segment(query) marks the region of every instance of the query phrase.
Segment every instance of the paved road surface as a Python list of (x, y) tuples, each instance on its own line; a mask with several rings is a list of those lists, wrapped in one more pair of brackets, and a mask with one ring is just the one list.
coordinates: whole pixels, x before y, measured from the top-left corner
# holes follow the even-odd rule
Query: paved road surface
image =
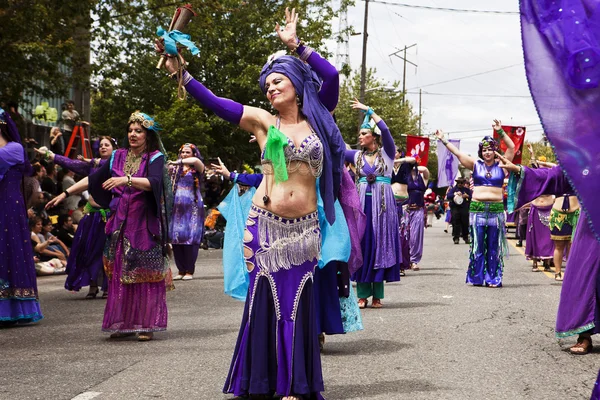
[[(572, 356), (566, 350), (574, 339), (557, 342), (553, 331), (560, 285), (544, 273), (532, 273), (530, 265), (514, 247), (505, 269), (504, 289), (469, 287), (464, 284), (468, 246), (454, 245), (449, 235), (443, 232), (443, 222), (437, 222), (426, 232), (424, 258), (419, 272), (409, 272), (402, 282), (386, 285), (385, 309), (364, 309), (364, 332), (328, 337), (322, 358), (327, 400), (357, 399), (589, 399), (600, 363), (600, 350), (588, 356)], [(201, 251), (195, 280), (177, 284), (176, 290), (168, 294), (169, 331), (156, 334), (156, 340), (144, 344), (133, 340), (111, 341), (100, 331), (104, 300), (83, 300), (84, 294), (70, 294), (63, 289), (64, 276), (39, 278), (40, 297), (45, 319), (36, 325), (0, 330), (0, 399), (200, 399), (223, 400), (232, 398), (221, 393), (239, 327), (243, 304), (224, 295), (221, 266), (221, 251)]]

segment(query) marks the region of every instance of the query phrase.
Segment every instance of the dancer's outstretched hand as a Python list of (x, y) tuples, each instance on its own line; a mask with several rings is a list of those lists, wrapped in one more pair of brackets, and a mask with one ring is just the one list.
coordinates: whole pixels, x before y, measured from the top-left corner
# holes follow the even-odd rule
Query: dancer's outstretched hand
[(211, 169), (213, 169), (218, 175), (222, 175), (225, 179), (230, 179), (230, 172), (227, 168), (223, 163), (219, 163), (221, 164), (211, 164)]
[(47, 203), (44, 208), (47, 210), (52, 208), (56, 206), (62, 202), (66, 197), (64, 193), (61, 193)]
[(357, 98), (353, 98), (355, 99), (351, 101), (351, 107), (354, 109), (356, 109), (364, 111), (368, 111), (369, 107), (361, 103), (360, 102)]
[(496, 119), (493, 120), (494, 124), (493, 126), (492, 124), (493, 129), (496, 131), (502, 130), (501, 121)]
[(295, 49), (297, 44), (297, 39), (296, 28), (299, 15), (295, 13), (295, 8), (294, 7), (290, 13), (289, 8), (286, 7), (285, 15), (286, 17), (286, 21), (285, 27), (281, 27), (277, 21), (275, 29), (283, 43), (290, 49)]
[(163, 45), (162, 39), (155, 39), (154, 47), (156, 52), (160, 55), (166, 55), (166, 60), (164, 64), (167, 71), (172, 74), (179, 70), (181, 63), (186, 63), (181, 54), (179, 52), (178, 56), (169, 55), (165, 53), (164, 43)]
[(501, 160), (500, 161), (499, 166), (509, 172), (513, 172), (517, 173), (520, 172), (520, 166), (514, 164), (505, 157), (499, 153), (495, 151), (496, 157)]

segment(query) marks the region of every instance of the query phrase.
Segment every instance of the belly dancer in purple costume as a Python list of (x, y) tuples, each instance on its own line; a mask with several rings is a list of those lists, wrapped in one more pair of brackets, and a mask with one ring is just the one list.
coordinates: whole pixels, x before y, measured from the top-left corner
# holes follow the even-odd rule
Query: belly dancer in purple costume
[(416, 271), (420, 270), (419, 264), (422, 258), (424, 241), (425, 219), (425, 208), (424, 195), (427, 188), (427, 184), (429, 177), (429, 172), (427, 168), (419, 165), (416, 159), (412, 162), (413, 165), (408, 176), (408, 194), (409, 196), (407, 210), (407, 218), (410, 252), (410, 268)]
[(532, 272), (539, 271), (538, 266), (539, 261), (543, 261), (544, 271), (550, 271), (550, 261), (553, 257), (554, 247), (550, 234), (549, 223), (550, 212), (555, 198), (551, 195), (549, 196), (541, 196), (535, 199), (531, 204), (528, 218), (527, 227), (525, 253), (526, 258), (533, 261)]
[(21, 143), (21, 139), (16, 125), (8, 114), (0, 107), (0, 226), (4, 228), (0, 230), (0, 327), (20, 323), (34, 322), (43, 318), (39, 304), (36, 280), (36, 274), (27, 219), (27, 213), (21, 189), (24, 174), (30, 176), (33, 172)]
[(167, 198), (172, 192), (166, 174), (163, 146), (158, 135), (159, 125), (146, 114), (136, 111), (130, 116), (128, 126), (128, 144), (126, 148), (115, 151), (109, 160), (96, 172), (69, 188), (69, 193), (63, 193), (47, 204), (49, 208), (61, 202), (68, 194), (81, 192), (88, 187), (96, 202), (104, 207), (109, 207), (112, 212), (105, 229), (108, 239), (106, 248), (105, 267), (109, 282), (109, 293), (105, 309), (102, 331), (111, 333), (111, 338), (120, 338), (137, 334), (139, 341), (147, 341), (153, 339), (153, 332), (166, 330), (168, 313), (166, 302), (167, 277), (170, 272), (166, 252), (166, 243), (168, 223), (162, 204), (170, 204), (171, 200)]
[[(600, 116), (600, 72), (597, 55), (600, 50), (597, 39), (600, 35), (598, 0), (586, 2), (579, 0), (564, 0), (560, 4), (538, 0), (520, 0), (521, 26), (525, 64), (529, 87), (546, 135), (556, 154), (562, 173), (556, 168), (545, 170), (525, 170), (523, 185), (527, 185), (527, 192), (537, 192), (546, 188), (548, 192), (559, 195), (570, 192), (567, 182), (577, 195), (581, 207), (566, 268), (568, 272), (564, 277), (558, 311), (556, 330), (559, 338), (579, 334), (578, 343), (570, 349), (572, 353), (586, 354), (592, 349), (591, 334), (600, 332), (600, 208), (596, 205), (600, 187), (600, 161), (599, 154), (600, 132), (597, 127)], [(568, 13), (558, 12), (557, 6), (569, 11)]]
[[(470, 206), (470, 254), (466, 282), (476, 286), (485, 286), (494, 288), (502, 286), (503, 267), (504, 263), (503, 258), (508, 255), (508, 246), (506, 238), (505, 219), (503, 199), (503, 187), (505, 175), (496, 158), (498, 143), (492, 138), (487, 136), (479, 143), (478, 160), (461, 151), (444, 137), (444, 133), (438, 130), (435, 134), (440, 141), (456, 156), (464, 167), (473, 171), (472, 177), (474, 184), (472, 199)], [(510, 138), (503, 130), (499, 120), (494, 120), (493, 128), (498, 136), (507, 145), (506, 159), (512, 160), (514, 156), (514, 144)]]
[(174, 162), (169, 161), (169, 173), (173, 189), (173, 211), (171, 216), (169, 233), (176, 265), (179, 272), (173, 279), (186, 281), (191, 280), (195, 271), (195, 266), (204, 230), (204, 205), (200, 190), (202, 177), (205, 169), (200, 152), (194, 144), (186, 143), (180, 147), (178, 160)]
[[(344, 142), (330, 112), (336, 107), (340, 79), (335, 68), (310, 48), (301, 44), (296, 35), (297, 13), (286, 10), (286, 27), (280, 28), (278, 23), (276, 29), (282, 41), (299, 55), (301, 59), (278, 54), (270, 57), (260, 73), (260, 86), (277, 114), (218, 97), (184, 71), (183, 78), (186, 90), (204, 106), (220, 117), (255, 135), (261, 149), (265, 176), (255, 194), (244, 237), (246, 264), (249, 272), (250, 284), (239, 335), (224, 392), (246, 397), (251, 395), (282, 396), (286, 399), (321, 399), (324, 390), (315, 317), (313, 290), (313, 276), (320, 250), (321, 236), (317, 214), (317, 176), (327, 221), (332, 225), (335, 220), (335, 203), (342, 177)], [(165, 64), (171, 74), (181, 67), (176, 57), (170, 57)], [(162, 45), (157, 43), (158, 50), (162, 51)]]
[[(368, 298), (372, 296), (372, 308), (381, 308), (384, 295), (384, 281), (393, 282), (400, 280), (400, 266), (402, 259), (400, 246), (398, 213), (391, 183), (396, 148), (391, 134), (384, 121), (370, 108), (355, 100), (351, 107), (365, 112), (365, 117), (359, 133), (359, 141), (362, 151), (346, 150), (345, 160), (354, 164), (357, 171), (356, 182), (362, 206), (367, 219), (365, 234), (362, 241), (363, 263), (362, 267), (352, 275), (352, 280), (357, 281), (357, 292), (359, 309), (368, 306)], [(372, 117), (374, 125), (369, 124)]]
[[(100, 284), (103, 292), (102, 298), (108, 298), (108, 281), (104, 272), (103, 261), (103, 252), (106, 238), (105, 227), (107, 219), (110, 214), (110, 209), (99, 207), (91, 195), (84, 209), (85, 216), (81, 219), (73, 241), (71, 252), (67, 261), (65, 289), (71, 291), (79, 291), (82, 287), (89, 286), (89, 290), (86, 299), (95, 299), (98, 293)], [(101, 136), (99, 146), (100, 159), (93, 159), (89, 161), (74, 160), (64, 156), (56, 155), (50, 151), (37, 150), (38, 153), (43, 154), (45, 158), (81, 176), (87, 176), (99, 169), (118, 147), (114, 139), (107, 136)]]
[(407, 214), (405, 210), (408, 198), (408, 176), (412, 167), (409, 162), (413, 158), (404, 156), (404, 152), (397, 146), (391, 181), (392, 190), (394, 194), (399, 223), (399, 246), (401, 250), (402, 258), (400, 275), (405, 276), (405, 270), (410, 269), (410, 251), (409, 236), (407, 220)]

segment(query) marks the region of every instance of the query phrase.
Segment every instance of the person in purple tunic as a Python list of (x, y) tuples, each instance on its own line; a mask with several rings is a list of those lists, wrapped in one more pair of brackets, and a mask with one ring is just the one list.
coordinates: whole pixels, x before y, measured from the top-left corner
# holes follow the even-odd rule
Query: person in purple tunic
[[(281, 396), (285, 399), (320, 399), (324, 389), (314, 308), (313, 275), (321, 249), (321, 234), (317, 209), (318, 192), (322, 198), (324, 213), (329, 225), (336, 222), (335, 202), (340, 191), (345, 144), (331, 114), (337, 104), (339, 89), (339, 76), (337, 70), (312, 49), (304, 45), (296, 36), (297, 14), (286, 9), (286, 24), (284, 28), (276, 27), (279, 37), (299, 58), (276, 53), (263, 67), (259, 79), (260, 87), (277, 114), (218, 97), (184, 71), (182, 75), (186, 91), (218, 116), (239, 126), (254, 135), (261, 149), (264, 178), (255, 193), (244, 235), (244, 253), (250, 281), (241, 327), (228, 376), (223, 391), (238, 396)], [(169, 57), (164, 65), (170, 73), (181, 72), (182, 66), (178, 57)], [(156, 49), (162, 52), (164, 46), (158, 41)]]
[[(593, 228), (589, 221), (585, 212), (581, 212), (575, 231), (571, 253), (566, 266), (569, 273), (565, 275), (560, 296), (556, 326), (556, 337), (561, 338), (578, 335), (577, 343), (569, 349), (572, 354), (588, 354), (592, 348), (591, 334), (600, 333), (600, 242), (594, 237)], [(511, 172), (509, 209), (516, 209), (540, 195), (569, 192), (570, 184), (559, 166), (547, 169), (535, 169), (513, 164), (505, 159), (501, 158), (503, 163), (502, 167)]]
[(545, 271), (549, 271), (555, 248), (550, 233), (549, 224), (550, 214), (554, 200), (554, 195), (544, 195), (532, 200), (528, 217), (526, 237), (525, 255), (527, 259), (533, 261), (532, 271), (535, 272), (539, 271), (538, 266), (539, 261), (542, 261)]
[[(104, 267), (109, 281), (108, 288), (109, 293), (105, 309), (102, 331), (111, 333), (111, 338), (120, 338), (137, 334), (139, 341), (151, 341), (154, 332), (166, 330), (168, 313), (166, 302), (169, 268), (166, 243), (168, 222), (162, 205), (169, 206), (170, 200), (162, 197), (172, 193), (166, 173), (162, 144), (158, 135), (159, 125), (146, 114), (136, 111), (130, 117), (128, 123), (128, 143), (126, 147), (113, 152), (110, 159), (86, 179), (80, 181), (49, 203), (48, 207), (58, 204), (70, 194), (87, 190), (89, 178), (89, 190), (96, 202), (104, 208), (110, 208), (111, 214), (106, 224), (105, 231), (108, 237)], [(163, 190), (164, 183), (168, 188)]]
[[(472, 177), (474, 185), (470, 207), (470, 254), (466, 282), (475, 286), (485, 286), (494, 288), (502, 286), (503, 269), (504, 263), (503, 258), (508, 255), (508, 244), (506, 239), (505, 218), (503, 188), (505, 173), (500, 167), (495, 154), (499, 147), (498, 143), (492, 138), (487, 136), (479, 143), (478, 160), (461, 151), (444, 137), (444, 132), (437, 130), (435, 135), (459, 160), (462, 165), (473, 171)], [(506, 158), (511, 161), (514, 156), (514, 143), (504, 131), (499, 120), (494, 120), (493, 128), (498, 136), (507, 145)]]
[(30, 176), (33, 171), (25, 153), (17, 127), (7, 112), (0, 108), (0, 228), (0, 262), (0, 327), (20, 323), (35, 322), (43, 318), (38, 299), (34, 259), (27, 219), (26, 205), (21, 190), (21, 186), (24, 174)]
[(407, 219), (409, 240), (410, 252), (410, 268), (414, 271), (420, 271), (419, 264), (422, 258), (423, 252), (425, 224), (426, 219), (425, 210), (425, 194), (430, 173), (428, 169), (423, 166), (419, 166), (417, 160), (413, 158), (411, 170), (408, 174), (407, 185), (409, 196), (407, 210)]
[[(356, 182), (362, 207), (368, 221), (362, 242), (363, 264), (352, 276), (352, 280), (357, 281), (357, 293), (359, 309), (367, 307), (369, 298), (372, 297), (372, 308), (381, 308), (384, 295), (384, 282), (395, 282), (400, 280), (400, 267), (402, 260), (402, 252), (400, 246), (398, 211), (391, 184), (396, 148), (391, 134), (386, 124), (372, 109), (355, 99), (352, 104), (353, 109), (361, 110), (365, 115), (364, 120), (359, 132), (359, 143), (362, 151), (346, 150), (345, 160), (356, 166)], [(370, 124), (371, 118), (374, 124)]]
[(200, 152), (194, 144), (186, 143), (180, 147), (177, 161), (173, 162), (169, 161), (169, 174), (173, 189), (174, 200), (169, 232), (175, 262), (179, 272), (172, 280), (191, 280), (195, 271), (195, 265), (204, 231), (204, 205), (200, 190), (205, 167)]
[(398, 215), (399, 227), (399, 246), (401, 250), (402, 258), (402, 262), (400, 268), (400, 275), (405, 276), (405, 270), (410, 269), (410, 250), (407, 214), (405, 210), (408, 199), (408, 176), (412, 167), (410, 162), (414, 162), (412, 157), (406, 157), (403, 151), (397, 147), (394, 161), (394, 165), (391, 180), (391, 185), (396, 203), (396, 207)]
[[(108, 298), (108, 281), (104, 272), (103, 261), (103, 252), (106, 239), (105, 229), (106, 221), (110, 214), (110, 209), (100, 207), (91, 195), (84, 209), (84, 216), (80, 221), (73, 242), (66, 269), (67, 277), (65, 283), (65, 289), (71, 291), (79, 291), (82, 287), (89, 286), (89, 290), (85, 299), (94, 299), (98, 294), (100, 285), (103, 291), (102, 298)], [(89, 161), (76, 160), (41, 149), (36, 151), (44, 156), (44, 158), (64, 168), (72, 171), (81, 176), (88, 176), (100, 168), (118, 147), (115, 140), (108, 136), (101, 136), (99, 143), (99, 159), (93, 159)]]

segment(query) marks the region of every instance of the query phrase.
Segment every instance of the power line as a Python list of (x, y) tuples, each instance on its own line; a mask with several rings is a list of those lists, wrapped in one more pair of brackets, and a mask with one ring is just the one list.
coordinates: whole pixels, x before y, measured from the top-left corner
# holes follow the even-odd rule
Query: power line
[[(511, 68), (522, 65), (522, 63), (516, 63), (518, 64), (514, 64), (507, 66), (491, 70), (485, 71), (478, 73), (466, 76), (456, 78), (444, 81), (429, 84), (420, 86), (420, 88), (442, 84), (456, 81), (470, 78), (486, 74)], [(407, 90), (417, 89), (419, 89), (415, 87)]]
[[(422, 94), (425, 95), (443, 96), (466, 97), (475, 97), (498, 98), (531, 98), (531, 95), (509, 95), (487, 94), (469, 94), (447, 93), (439, 93), (429, 92), (423, 91)], [(419, 92), (411, 91), (407, 91), (407, 94), (419, 94)]]
[(376, 3), (401, 7), (420, 9), (436, 11), (452, 12), (473, 13), (477, 13), (503, 15), (519, 15), (519, 12), (515, 11), (484, 10), (468, 9), (445, 8), (441, 7), (435, 7), (397, 3), (388, 1), (378, 0), (368, 0), (374, 3)]

